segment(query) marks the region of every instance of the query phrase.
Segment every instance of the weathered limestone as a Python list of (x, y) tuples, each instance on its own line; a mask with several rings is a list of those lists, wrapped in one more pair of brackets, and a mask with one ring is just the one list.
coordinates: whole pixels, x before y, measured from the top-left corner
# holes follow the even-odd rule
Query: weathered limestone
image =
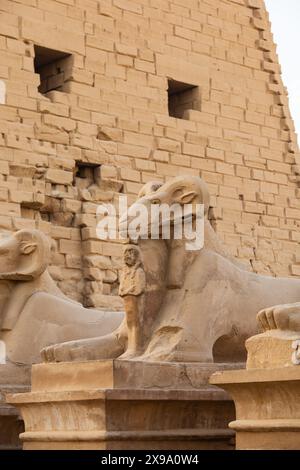
[(20, 393), (30, 390), (30, 384), (31, 366), (19, 365), (9, 363), (0, 365), (0, 450), (7, 450), (21, 448), (22, 444), (19, 438), (19, 434), (24, 431), (24, 425), (23, 420), (18, 409), (15, 407), (6, 403), (5, 396), (9, 393)]
[(32, 389), (30, 393), (7, 395), (8, 402), (19, 408), (25, 423), (25, 431), (20, 437), (23, 443), (23, 448), (28, 450), (47, 449), (181, 449), (232, 449), (234, 433), (226, 428), (226, 421), (234, 417), (233, 403), (224, 392), (206, 384), (211, 371), (226, 368), (226, 365), (196, 364), (156, 363), (117, 361), (98, 361), (34, 365), (32, 369)]
[[(38, 228), (54, 237), (59, 248), (50, 269), (64, 294), (84, 302), (84, 306), (120, 309), (119, 288), (122, 248), (120, 243), (99, 241), (95, 233), (97, 202), (114, 200), (121, 189), (133, 199), (145, 183), (157, 178), (163, 183), (176, 175), (202, 176), (207, 182), (212, 195), (208, 215), (216, 230), (228, 244), (232, 255), (245, 261), (255, 273), (298, 277), (299, 273), (299, 188), (298, 147), (263, 0), (201, 1), (187, 3), (142, 1), (76, 2), (72, 5), (53, 0), (49, 11), (48, 2), (9, 1), (1, 3), (0, 81), (0, 229), (9, 231)], [(32, 294), (23, 310), (17, 308), (7, 315), (12, 322), (16, 311), (19, 319), (14, 328), (3, 331), (12, 359), (24, 361), (31, 347), (36, 357), (41, 347), (71, 339), (76, 342), (51, 346), (43, 351), (44, 360), (57, 361), (120, 357), (124, 354), (135, 355), (142, 361), (190, 361), (237, 360), (243, 353), (243, 341), (256, 331), (255, 312), (276, 302), (299, 301), (299, 281), (258, 277), (241, 268), (224, 252), (206, 219), (207, 245), (195, 256), (186, 256), (182, 245), (173, 240), (167, 247), (164, 243), (139, 244), (146, 277), (145, 292), (124, 297), (127, 317), (118, 329), (108, 328), (106, 336), (79, 342), (77, 333), (69, 336), (68, 328), (74, 332), (74, 316), (89, 315), (82, 307), (41, 292)], [(170, 106), (170, 80), (198, 87), (195, 99), (182, 113)], [(58, 54), (62, 45), (69, 58), (52, 63), (36, 68), (39, 48), (52, 48)], [(51, 327), (42, 330), (45, 304), (50, 312)], [(102, 266), (93, 266), (95, 255), (104, 257)], [(144, 313), (143, 332), (136, 319)], [(153, 268), (154, 278), (149, 283), (149, 268)], [(91, 178), (79, 171), (85, 165)], [(8, 297), (8, 282), (4, 288), (4, 297)], [(285, 352), (289, 344), (280, 342)], [(48, 290), (50, 281), (42, 278)], [(158, 186), (152, 193), (161, 193)]]
[(6, 361), (22, 364), (30, 364), (40, 361), (40, 350), (50, 344), (62, 340), (96, 336), (100, 333), (106, 334), (115, 329), (123, 318), (123, 314), (119, 312), (113, 312), (90, 310), (86, 309), (80, 304), (67, 298), (56, 285), (48, 271), (52, 247), (51, 242), (41, 231), (24, 229), (8, 237), (4, 237), (0, 243), (0, 286), (1, 298), (0, 307), (1, 311), (0, 338), (6, 345)]
[[(170, 206), (176, 202), (182, 210), (182, 214), (195, 218), (195, 208), (197, 204), (204, 204), (204, 247), (189, 251), (187, 247), (188, 239), (177, 240), (172, 237), (174, 230), (174, 221), (171, 214), (164, 216), (164, 224), (171, 223), (171, 240), (140, 239), (136, 241), (138, 247), (131, 250), (136, 253), (133, 267), (123, 264), (126, 281), (122, 281), (120, 293), (125, 299), (126, 318), (132, 323), (129, 328), (125, 321), (111, 334), (98, 339), (78, 341), (50, 346), (43, 351), (44, 361), (60, 361), (115, 358), (124, 354), (127, 348), (131, 349), (130, 356), (141, 361), (196, 362), (233, 362), (245, 360), (244, 341), (257, 332), (256, 315), (258, 311), (271, 305), (275, 302), (281, 303), (299, 300), (300, 280), (284, 278), (272, 278), (252, 273), (232, 259), (218, 238), (207, 219), (209, 203), (209, 194), (206, 184), (199, 177), (183, 176), (174, 178), (164, 184), (149, 182), (142, 188), (138, 198), (121, 220), (121, 229), (127, 234), (124, 228), (132, 220), (130, 215), (137, 204), (142, 205), (150, 212), (151, 206), (158, 203)], [(135, 348), (128, 345), (134, 336)], [(150, 220), (145, 230), (150, 231)]]
[(275, 330), (284, 331), (293, 331), (295, 332), (300, 331), (300, 302), (299, 302), (282, 305), (276, 305), (272, 307), (263, 310), (258, 313), (258, 320), (262, 329), (265, 331)]
[[(300, 450), (300, 407), (299, 403), (300, 387), (299, 351), (300, 339), (300, 331), (285, 330), (284, 326), (290, 326), (288, 318), (296, 322), (299, 318), (298, 303), (293, 310), (292, 305), (272, 307), (259, 313), (258, 317), (266, 332), (248, 339), (246, 345), (248, 351), (247, 370), (220, 372), (215, 373), (210, 380), (210, 384), (219, 385), (230, 393), (235, 403), (236, 411), (236, 420), (230, 423), (229, 427), (236, 431), (236, 449), (269, 450)], [(275, 322), (282, 327), (275, 329)]]
[(24, 229), (0, 240), (0, 327), (1, 355), (0, 375), (0, 448), (13, 448), (19, 446), (18, 436), (23, 425), (22, 421), (16, 409), (4, 403), (4, 396), (6, 392), (23, 391), (30, 388), (30, 365), (35, 362), (40, 362), (40, 349), (59, 340), (97, 336), (102, 333), (106, 334), (116, 328), (123, 318), (123, 314), (119, 312), (98, 311), (85, 309), (82, 305), (66, 297), (57, 286), (48, 272), (53, 246), (49, 238), (40, 231)]
[[(209, 217), (216, 231), (229, 247), (231, 253), (259, 274), (299, 277), (298, 232), (300, 217), (298, 194), (298, 147), (267, 14), (263, 0), (227, 0), (176, 2), (126, 0), (62, 2), (57, 0), (43, 1), (10, 0), (1, 2), (0, 85), (0, 229), (38, 228), (54, 238), (58, 246), (58, 254), (53, 260), (58, 285), (65, 294), (87, 306), (106, 308), (109, 301), (116, 303), (122, 250), (118, 244), (97, 240), (94, 234), (95, 216), (86, 213), (84, 204), (91, 196), (92, 202), (106, 200), (109, 189), (112, 201), (123, 186), (125, 194), (135, 197), (145, 182), (157, 179), (162, 182), (179, 174), (199, 175), (207, 181), (212, 196)], [(198, 98), (180, 119), (169, 115), (168, 79), (197, 87)], [(91, 257), (100, 252), (112, 264), (116, 282), (93, 279), (77, 259)], [(77, 176), (78, 163), (101, 172), (101, 191), (89, 178)], [(48, 65), (38, 70), (36, 66), (40, 48), (52, 49)], [(50, 92), (43, 88), (48, 67), (47, 81), (52, 83)], [(61, 54), (57, 63), (53, 63), (53, 50)], [(61, 53), (71, 55), (62, 60)], [(70, 263), (70, 255), (78, 261)]]
[(146, 286), (146, 278), (141, 259), (141, 255), (138, 247), (131, 245), (127, 245), (124, 251), (124, 266), (122, 272), (120, 283), (119, 294), (123, 299), (124, 303), (126, 318), (127, 338), (127, 348), (123, 355), (119, 358), (126, 359), (137, 357), (143, 353), (143, 345), (145, 337), (145, 333), (144, 332), (147, 327), (147, 324), (145, 316), (145, 298), (144, 294)]
[[(25, 423), (26, 432), (21, 435), (25, 449), (79, 449), (178, 448), (220, 449), (229, 448), (231, 435), (223, 432), (223, 424), (232, 414), (232, 409), (226, 405), (220, 415), (220, 402), (225, 402), (207, 383), (207, 374), (215, 370), (230, 368), (232, 364), (213, 364), (213, 352), (220, 357), (230, 351), (235, 362), (239, 356), (228, 340), (231, 330), (237, 336), (241, 329), (246, 337), (252, 322), (255, 329), (256, 315), (250, 310), (282, 296), (299, 297), (299, 281), (288, 279), (273, 279), (249, 273), (231, 260), (206, 221), (207, 235), (204, 248), (191, 251), (187, 249), (186, 240), (143, 239), (141, 233), (136, 245), (126, 245), (124, 252), (124, 262), (119, 294), (125, 299), (125, 318), (119, 327), (106, 336), (50, 346), (43, 350), (43, 356), (50, 364), (34, 365), (32, 373), (32, 389), (30, 393), (9, 395), (6, 401), (19, 407)], [(237, 404), (237, 421), (230, 424), (238, 433), (237, 448), (252, 447), (294, 446), (297, 439), (289, 439), (289, 434), (297, 429), (297, 422), (284, 421), (278, 407), (279, 397), (290, 394), (285, 370), (277, 369), (267, 370), (265, 376), (249, 368), (291, 365), (298, 360), (299, 335), (278, 331), (268, 331), (247, 341), (249, 377), (242, 371), (217, 373), (211, 380), (214, 385), (224, 382)], [(155, 202), (171, 204), (175, 201), (183, 207), (188, 203), (189, 217), (193, 220), (196, 204), (203, 203), (205, 217), (209, 204), (209, 194), (203, 181), (196, 177), (177, 177), (166, 184), (149, 183), (143, 189), (137, 202), (149, 208)], [(207, 293), (207, 313), (203, 308), (200, 319), (196, 314), (201, 303), (197, 294), (210, 283), (220, 296), (218, 303), (214, 292)], [(267, 318), (266, 331), (275, 317), (276, 307), (259, 312), (261, 323)], [(206, 254), (208, 261), (205, 279), (199, 277)], [(291, 420), (293, 403), (287, 399), (287, 419)], [(295, 311), (290, 307), (283, 307), (283, 312), (294, 319)], [(232, 289), (228, 293), (228, 284), (222, 284), (221, 271), (226, 281), (232, 280)], [(280, 441), (265, 434), (275, 430), (279, 432)], [(99, 357), (119, 360), (79, 362)], [(268, 353), (270, 344), (276, 347), (274, 358)], [(298, 393), (297, 384), (292, 386), (291, 399)], [(59, 362), (67, 357), (78, 362), (70, 363)], [(248, 432), (257, 433), (256, 437), (247, 440)], [(224, 309), (226, 297), (228, 302), (228, 314)], [(268, 392), (272, 381), (273, 395)], [(130, 216), (130, 208), (125, 218)], [(204, 409), (199, 405), (205, 403)]]
[(298, 347), (300, 343), (300, 333), (288, 331), (271, 330), (266, 333), (249, 338), (246, 343), (246, 347), (248, 352), (247, 363), (247, 369), (267, 369), (279, 367), (286, 367), (299, 364)]
[(253, 369), (218, 373), (213, 375), (210, 382), (221, 387), (227, 391), (235, 402), (236, 414), (236, 420), (230, 423), (229, 427), (236, 432), (236, 449), (241, 450), (300, 450), (300, 411), (299, 404), (300, 382), (300, 370), (295, 366), (263, 369)]
[(2, 79), (0, 82), (0, 104), (5, 104), (6, 98), (6, 85), (4, 81)]

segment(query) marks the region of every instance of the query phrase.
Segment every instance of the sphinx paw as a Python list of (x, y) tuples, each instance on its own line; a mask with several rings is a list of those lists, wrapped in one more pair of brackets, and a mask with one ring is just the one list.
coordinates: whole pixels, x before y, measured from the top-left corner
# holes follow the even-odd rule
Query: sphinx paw
[(41, 355), (44, 363), (45, 362), (66, 362), (74, 360), (72, 356), (73, 356), (72, 351), (76, 347), (76, 343), (60, 343), (62, 344), (57, 344), (49, 346), (43, 349), (42, 348)]
[(274, 306), (263, 310), (258, 313), (257, 318), (258, 321), (263, 330), (263, 331), (267, 331), (276, 329), (285, 330), (300, 330), (300, 304), (296, 304), (291, 304)]
[(272, 307), (270, 308), (264, 309), (260, 311), (257, 315), (257, 320), (259, 324), (263, 331), (267, 331), (272, 330), (277, 328), (276, 325), (274, 316), (274, 312), (276, 307)]

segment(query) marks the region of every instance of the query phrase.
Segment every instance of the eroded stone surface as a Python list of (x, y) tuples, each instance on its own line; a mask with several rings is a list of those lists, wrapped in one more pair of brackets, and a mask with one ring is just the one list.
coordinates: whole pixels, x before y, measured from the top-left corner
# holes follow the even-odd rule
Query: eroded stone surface
[[(197, 362), (211, 362), (215, 359), (222, 362), (243, 361), (244, 343), (246, 339), (258, 332), (256, 317), (258, 311), (277, 302), (298, 301), (300, 289), (300, 280), (284, 278), (271, 278), (250, 272), (231, 257), (213, 230), (207, 218), (207, 213), (210, 202), (208, 188), (204, 181), (198, 177), (180, 176), (162, 184), (155, 182), (148, 183), (142, 188), (138, 198), (121, 220), (121, 226), (126, 228), (131, 219), (130, 211), (137, 204), (142, 205), (150, 211), (151, 205), (155, 203), (172, 205), (176, 203), (194, 218), (196, 204), (204, 204), (204, 247), (193, 251), (188, 249), (186, 239), (178, 240), (171, 236), (171, 240), (157, 239), (143, 239), (142, 235), (147, 235), (150, 230), (150, 225), (144, 229), (148, 232), (141, 235), (137, 242), (139, 255), (145, 275), (145, 286), (142, 294), (139, 285), (140, 281), (136, 275), (141, 269), (125, 267), (129, 291), (139, 295), (124, 296), (128, 316), (135, 317), (134, 335), (139, 345), (130, 356), (140, 361)], [(59, 361), (114, 358), (122, 356), (128, 347), (128, 327), (125, 321), (112, 335), (96, 340), (57, 345), (49, 349), (49, 360)], [(170, 224), (174, 229), (174, 221), (170, 219)]]
[(58, 341), (72, 339), (97, 336), (101, 333), (105, 334), (115, 329), (122, 320), (123, 315), (117, 312), (99, 311), (86, 309), (80, 304), (67, 298), (60, 290), (49, 274), (48, 267), (51, 257), (52, 243), (41, 231), (24, 229), (8, 237), (4, 237), (0, 242), (0, 308), (1, 312), (0, 323), (0, 339), (4, 342), (6, 351), (6, 359), (19, 364), (29, 364), (40, 361), (40, 349)]
[[(80, 265), (71, 268), (69, 257), (91, 256), (101, 251), (108, 260), (118, 260), (122, 253), (118, 244), (99, 241), (95, 235), (95, 217), (84, 205), (91, 196), (93, 201), (101, 201), (102, 195), (88, 178), (74, 177), (78, 163), (101, 167), (101, 190), (114, 192), (114, 198), (123, 186), (125, 193), (134, 199), (144, 182), (151, 180), (165, 181), (177, 174), (202, 174), (213, 190), (210, 217), (217, 232), (228, 244), (231, 252), (256, 272), (280, 276), (300, 275), (296, 252), (300, 237), (297, 228), (300, 218), (298, 203), (297, 139), (289, 112), (286, 92), (281, 80), (275, 46), (270, 36), (270, 22), (263, 1), (233, 0), (226, 4), (227, 15), (223, 14), (224, 0), (215, 0), (212, 8), (197, 1), (179, 8), (175, 2), (138, 3), (128, 0), (116, 1), (117, 6), (105, 2), (97, 9), (94, 2), (79, 2), (75, 11), (53, 0), (50, 14), (46, 1), (35, 5), (34, 14), (28, 15), (28, 8), (16, 0), (10, 0), (11, 7), (5, 9), (1, 21), (3, 38), (1, 78), (7, 87), (6, 101), (1, 107), (1, 173), (4, 177), (1, 186), (0, 221), (2, 229), (39, 228), (56, 239), (59, 254), (53, 262), (60, 276), (59, 286), (65, 294), (90, 306), (106, 308), (108, 300), (104, 297), (116, 297), (118, 285), (91, 281)], [(178, 99), (180, 119), (170, 116), (168, 106), (168, 79), (198, 88), (199, 99), (187, 105)], [(72, 55), (52, 66), (36, 71), (37, 47)], [(15, 162), (23, 166), (17, 175), (23, 180), (15, 181)], [(47, 91), (45, 73), (53, 87)], [(176, 17), (174, 28), (170, 28), (170, 18)], [(128, 17), (135, 19), (128, 28)], [(139, 42), (141, 29), (145, 41)], [(88, 16), (89, 26), (84, 25)]]
[[(216, 370), (225, 370), (235, 366), (232, 364), (213, 364), (181, 363), (145, 362), (118, 360), (112, 361), (94, 361), (70, 363), (54, 363), (34, 365), (32, 369), (32, 392), (72, 391), (76, 390), (80, 391), (103, 388), (114, 389), (144, 389), (179, 390), (183, 389), (194, 390), (203, 389), (207, 384), (209, 376)], [(242, 366), (237, 364), (235, 368)]]
[(210, 383), (219, 386), (228, 392), (235, 402), (236, 412), (236, 420), (230, 423), (229, 427), (236, 431), (236, 447), (240, 450), (298, 450), (300, 441), (300, 408), (299, 404), (300, 382), (300, 369), (296, 367), (278, 367), (274, 368), (254, 369), (237, 371), (217, 372), (210, 378)]
[[(236, 420), (228, 425), (236, 431), (236, 443), (237, 449), (250, 450), (298, 450), (300, 443), (300, 415), (299, 398), (300, 388), (299, 347), (300, 343), (299, 318), (299, 303), (272, 307), (259, 312), (258, 319), (265, 331), (263, 334), (257, 335), (247, 340), (246, 345), (248, 353), (247, 369), (238, 371), (216, 372), (210, 379), (211, 384), (220, 386), (230, 393), (235, 403), (236, 411)], [(294, 325), (294, 331), (288, 329)]]
[(0, 80), (0, 104), (2, 104), (2, 105), (6, 103), (6, 85), (4, 81), (2, 80)]
[(31, 393), (10, 394), (7, 401), (20, 409), (26, 425), (26, 431), (20, 435), (24, 449), (175, 449), (231, 449), (233, 432), (226, 428), (226, 422), (234, 417), (233, 404), (225, 392), (207, 384), (207, 377), (212, 371), (224, 366), (189, 364), (151, 363), (118, 360), (114, 361), (91, 361), (83, 363), (73, 363), (41, 364), (33, 366)]
[(248, 352), (247, 363), (247, 369), (267, 369), (281, 367), (289, 367), (299, 364), (298, 354), (298, 345), (300, 342), (300, 333), (292, 332), (285, 332), (277, 330), (272, 330), (263, 334), (255, 336), (247, 340), (246, 347)]

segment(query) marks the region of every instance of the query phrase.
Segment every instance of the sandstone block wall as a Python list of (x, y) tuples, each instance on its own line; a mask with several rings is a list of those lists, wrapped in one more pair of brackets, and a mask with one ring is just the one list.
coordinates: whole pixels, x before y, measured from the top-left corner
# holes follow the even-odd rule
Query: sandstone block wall
[[(36, 227), (50, 234), (57, 243), (57, 254), (53, 260), (52, 273), (64, 292), (89, 306), (120, 307), (117, 291), (121, 244), (97, 240), (95, 229), (97, 204), (102, 201), (116, 201), (118, 193), (123, 192), (133, 198), (144, 183), (153, 179), (163, 180), (182, 173), (201, 175), (208, 183), (212, 195), (211, 222), (233, 253), (255, 271), (272, 275), (300, 276), (300, 217), (298, 149), (286, 91), (283, 86), (267, 13), (261, 0), (0, 0), (0, 231), (8, 231), (28, 227)], [(189, 89), (168, 104), (168, 90), (175, 82)], [(181, 118), (172, 117), (172, 102)]]

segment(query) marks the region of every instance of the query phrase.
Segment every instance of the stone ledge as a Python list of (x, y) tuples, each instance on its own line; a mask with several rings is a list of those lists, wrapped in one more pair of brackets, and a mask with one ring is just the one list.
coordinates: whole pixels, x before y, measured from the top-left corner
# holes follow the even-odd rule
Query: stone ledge
[(265, 420), (260, 420), (259, 422), (256, 420), (239, 420), (231, 422), (229, 426), (232, 429), (236, 431), (259, 432), (280, 432), (284, 431), (295, 432), (300, 432), (300, 419), (267, 419)]
[(144, 389), (193, 390), (202, 389), (207, 382), (211, 374), (216, 371), (237, 368), (243, 364), (184, 363), (150, 362), (134, 361), (108, 360), (106, 361), (94, 361), (67, 363), (53, 363), (37, 364), (32, 367), (32, 392), (79, 391), (101, 389)]
[(281, 382), (296, 381), (300, 381), (300, 366), (292, 366), (290, 367), (285, 367), (270, 369), (260, 369), (238, 370), (219, 372), (214, 373), (210, 379), (210, 383), (213, 385), (238, 384), (249, 383)]
[(221, 401), (231, 401), (229, 395), (216, 387), (204, 386), (198, 390), (171, 390), (149, 389), (104, 389), (86, 390), (43, 392), (35, 392), (8, 394), (6, 397), (7, 402), (11, 404), (28, 403), (42, 403), (68, 401), (111, 400), (157, 400), (157, 399), (166, 401), (173, 400)]
[(142, 430), (134, 431), (72, 431), (30, 432), (25, 432), (20, 435), (20, 439), (33, 442), (34, 441), (50, 441), (54, 442), (67, 441), (98, 441), (121, 440), (125, 441), (130, 440), (136, 440), (140, 441), (147, 440), (159, 440), (163, 438), (165, 440), (172, 440), (180, 438), (182, 440), (198, 440), (199, 438), (207, 440), (214, 439), (227, 439), (234, 436), (234, 432), (232, 430), (220, 429), (201, 429), (197, 430), (193, 429), (184, 429), (178, 430), (140, 431)]

